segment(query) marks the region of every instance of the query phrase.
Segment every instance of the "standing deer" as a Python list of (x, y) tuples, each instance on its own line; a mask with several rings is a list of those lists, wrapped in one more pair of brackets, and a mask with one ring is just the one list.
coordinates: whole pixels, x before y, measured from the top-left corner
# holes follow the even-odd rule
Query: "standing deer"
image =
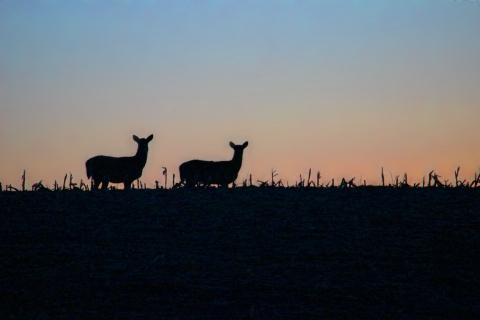
[(124, 182), (124, 189), (130, 189), (132, 182), (141, 177), (143, 169), (145, 166), (147, 160), (148, 150), (148, 144), (153, 138), (153, 134), (146, 138), (139, 139), (136, 135), (133, 135), (133, 139), (138, 145), (137, 153), (132, 157), (113, 157), (100, 155), (92, 158), (86, 161), (86, 167), (87, 177), (93, 179), (93, 188), (97, 190), (101, 181), (102, 184), (102, 189), (107, 189), (109, 182), (116, 183)]
[(181, 164), (179, 168), (180, 174), (180, 183), (185, 182), (185, 186), (193, 186), (199, 183), (221, 185), (227, 187), (231, 183), (235, 181), (242, 164), (243, 151), (248, 145), (248, 141), (241, 145), (236, 145), (230, 141), (230, 147), (234, 149), (234, 154), (232, 160), (228, 161), (220, 161), (216, 162), (212, 161), (192, 160)]

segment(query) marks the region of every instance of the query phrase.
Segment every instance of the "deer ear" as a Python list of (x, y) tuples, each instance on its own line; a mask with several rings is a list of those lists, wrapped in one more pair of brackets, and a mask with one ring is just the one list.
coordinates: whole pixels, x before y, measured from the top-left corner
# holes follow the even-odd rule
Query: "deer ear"
[(248, 141), (247, 141), (243, 144), (243, 148), (246, 148), (248, 145)]
[(235, 146), (236, 145), (232, 142), (229, 143), (230, 147), (234, 148)]
[(137, 142), (139, 142), (139, 138), (135, 135), (133, 135), (133, 140)]
[(147, 138), (147, 142), (150, 142), (153, 138), (153, 134), (152, 134)]

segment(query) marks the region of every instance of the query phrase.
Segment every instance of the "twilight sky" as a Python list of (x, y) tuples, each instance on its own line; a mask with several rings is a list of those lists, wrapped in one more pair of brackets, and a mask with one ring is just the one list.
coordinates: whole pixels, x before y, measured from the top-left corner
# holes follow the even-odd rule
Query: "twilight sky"
[(163, 185), (162, 167), (168, 167), (170, 177), (182, 162), (193, 159), (226, 160), (234, 156), (229, 141), (239, 144), (248, 141), (237, 183), (253, 174), (253, 181), (269, 179), (271, 168), (277, 170), (280, 179), (291, 184), (307, 175), (309, 168), (322, 173), (322, 181), (356, 178), (375, 184), (380, 183), (380, 169), (384, 166), (386, 182), (390, 182), (390, 176), (409, 174), (409, 182), (419, 182), (431, 169), (452, 182), (456, 166), (461, 166), (460, 178), (471, 180), (480, 163), (480, 3), (475, 1), (405, 0), (220, 1), (0, 1), (0, 182), (20, 187), (23, 170), (27, 169), (27, 185), (43, 180), (50, 187), (71, 171), (76, 182), (86, 178), (85, 161), (94, 155), (127, 156), (135, 154), (137, 145), (132, 138), (133, 133), (142, 138), (154, 134), (142, 180), (151, 188), (158, 179)]

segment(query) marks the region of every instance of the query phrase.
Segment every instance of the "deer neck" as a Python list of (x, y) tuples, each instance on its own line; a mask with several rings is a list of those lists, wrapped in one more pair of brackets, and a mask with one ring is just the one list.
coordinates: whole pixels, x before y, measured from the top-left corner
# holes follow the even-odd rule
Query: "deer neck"
[(146, 164), (148, 152), (148, 149), (140, 148), (140, 146), (137, 150), (137, 152), (134, 157), (136, 160), (137, 164), (143, 167)]
[(234, 168), (239, 170), (242, 164), (243, 152), (243, 151), (238, 152), (236, 151), (235, 150), (234, 155), (231, 161), (232, 165)]

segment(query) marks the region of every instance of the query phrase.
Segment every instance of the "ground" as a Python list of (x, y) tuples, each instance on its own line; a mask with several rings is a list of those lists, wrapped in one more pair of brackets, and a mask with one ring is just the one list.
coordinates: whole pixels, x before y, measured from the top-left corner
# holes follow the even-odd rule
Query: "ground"
[(56, 318), (60, 317), (105, 318), (211, 319), (338, 318), (479, 318), (480, 312), (480, 188), (410, 188), (366, 187), (341, 189), (321, 188), (250, 188), (210, 189), (75, 191), (0, 192), (0, 318)]

